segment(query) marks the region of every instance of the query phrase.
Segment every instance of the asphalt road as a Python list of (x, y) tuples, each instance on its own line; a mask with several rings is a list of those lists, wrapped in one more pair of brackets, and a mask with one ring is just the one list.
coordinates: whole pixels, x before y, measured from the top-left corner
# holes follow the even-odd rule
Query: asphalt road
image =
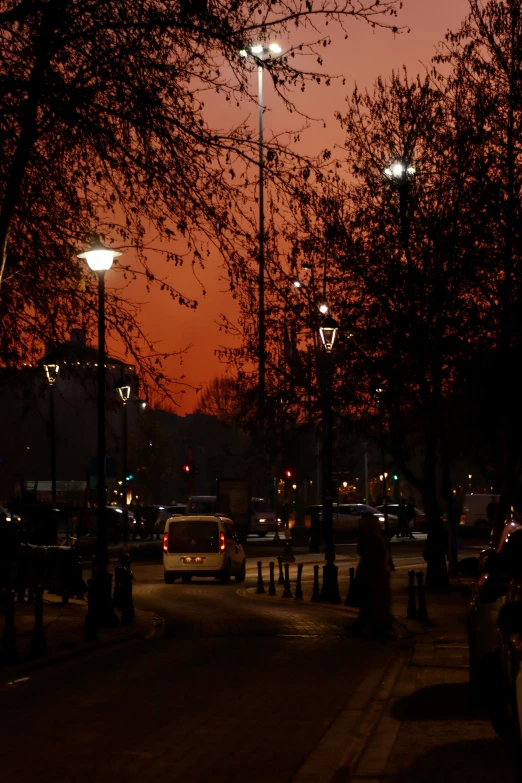
[[(107, 649), (34, 674), (14, 685), (0, 688), (1, 779), (24, 783), (91, 783), (95, 781), (170, 783), (187, 779), (194, 783), (235, 781), (289, 783), (359, 687), (398, 659), (400, 648), (367, 639), (354, 639), (347, 634), (348, 616), (332, 608), (291, 601), (270, 603), (242, 597), (243, 588), (255, 586), (255, 562), (251, 561), (245, 585), (224, 585), (209, 579), (164, 585), (162, 564), (135, 564), (135, 605), (157, 613), (166, 621), (162, 637)], [(423, 542), (406, 542), (393, 548), (395, 564), (400, 570), (421, 565)], [(346, 561), (340, 568), (343, 581), (350, 563)], [(356, 554), (347, 547), (342, 554)]]
[[(23, 783), (37, 779), (40, 783), (110, 781), (224, 781), (289, 782), (364, 678), (388, 665), (398, 650), (368, 639), (363, 643), (346, 635), (346, 616), (332, 609), (296, 603), (269, 605), (238, 595), (235, 583), (226, 586), (212, 580), (195, 580), (189, 585), (164, 585), (161, 565), (136, 565), (135, 604), (158, 613), (166, 620), (163, 638), (135, 642), (33, 674), (29, 679), (2, 689), (0, 725), (2, 779)], [(246, 585), (255, 584), (249, 575)]]

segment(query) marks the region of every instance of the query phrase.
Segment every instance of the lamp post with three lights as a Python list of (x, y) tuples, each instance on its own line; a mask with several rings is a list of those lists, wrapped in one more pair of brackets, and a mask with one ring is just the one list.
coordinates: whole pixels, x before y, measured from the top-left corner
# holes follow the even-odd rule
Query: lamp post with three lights
[(258, 138), (259, 160), (259, 219), (258, 228), (259, 232), (258, 285), (258, 390), (257, 401), (263, 471), (263, 489), (266, 477), (265, 454), (265, 408), (266, 386), (266, 346), (265, 301), (265, 239), (264, 216), (264, 160), (263, 137), (263, 80), (264, 62), (269, 59), (278, 58), (282, 52), (280, 45), (274, 42), (266, 46), (261, 43), (251, 46), (249, 50), (244, 49), (240, 51), (242, 57), (252, 57), (258, 64), (258, 111), (259, 131)]

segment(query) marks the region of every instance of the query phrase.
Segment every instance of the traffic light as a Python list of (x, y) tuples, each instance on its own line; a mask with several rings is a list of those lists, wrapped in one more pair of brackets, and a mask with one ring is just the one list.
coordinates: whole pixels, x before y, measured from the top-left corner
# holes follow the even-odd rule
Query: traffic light
[(285, 471), (285, 478), (289, 480), (291, 479), (293, 474), (292, 471), (293, 470), (287, 469)]
[(189, 463), (185, 463), (182, 467), (182, 476), (187, 480), (191, 477), (192, 473), (192, 469), (190, 464)]

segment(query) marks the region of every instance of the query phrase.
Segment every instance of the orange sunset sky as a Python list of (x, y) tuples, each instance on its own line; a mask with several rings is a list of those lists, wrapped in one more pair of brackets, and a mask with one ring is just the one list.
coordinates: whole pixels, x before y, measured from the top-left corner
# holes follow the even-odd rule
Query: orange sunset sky
[[(348, 26), (349, 39), (345, 41), (343, 32), (334, 35), (332, 45), (324, 51), (324, 73), (345, 77), (346, 85), (342, 85), (342, 79), (333, 82), (330, 87), (315, 85), (296, 95), (296, 103), (302, 111), (326, 122), (326, 130), (321, 122), (314, 123), (304, 135), (301, 149), (313, 155), (334, 144), (342, 145), (343, 138), (333, 114), (337, 110), (343, 110), (345, 99), (355, 86), (370, 89), (379, 75), (384, 77), (405, 65), (411, 77), (428, 66), (436, 46), (448, 29), (457, 29), (469, 9), (467, 0), (404, 0), (397, 23), (411, 29), (395, 37), (390, 31), (370, 28), (367, 24), (353, 23)], [(202, 387), (214, 377), (225, 373), (226, 368), (214, 354), (219, 345), (231, 344), (230, 339), (219, 328), (220, 313), (225, 313), (233, 320), (236, 309), (218, 260), (198, 273), (201, 282), (195, 279), (189, 266), (180, 268), (169, 267), (156, 259), (151, 265), (154, 271), (186, 295), (198, 300), (197, 311), (189, 311), (174, 303), (168, 295), (154, 289), (148, 294), (135, 284), (130, 293), (133, 299), (142, 303), (142, 322), (148, 335), (160, 343), (162, 352), (170, 352), (188, 348), (183, 357), (169, 360), (165, 368), (171, 377), (186, 376), (185, 382), (195, 387)], [(265, 78), (265, 113), (264, 118), (265, 140), (274, 132), (302, 127), (302, 121), (294, 114), (289, 114), (270, 89)], [(176, 394), (179, 414), (191, 412), (198, 406), (198, 392), (185, 386), (185, 393)], [(207, 118), (214, 127), (227, 128), (231, 121), (228, 113), (217, 104)], [(253, 128), (257, 128), (257, 106), (246, 103), (237, 119), (248, 118)], [(257, 75), (252, 72), (252, 93), (257, 94)]]

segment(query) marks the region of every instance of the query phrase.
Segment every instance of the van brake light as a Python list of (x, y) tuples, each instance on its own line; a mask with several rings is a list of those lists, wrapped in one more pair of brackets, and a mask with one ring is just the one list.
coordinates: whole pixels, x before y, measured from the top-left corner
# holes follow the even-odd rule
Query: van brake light
[(220, 552), (224, 552), (226, 548), (225, 539), (225, 534), (222, 532), (220, 532)]
[(166, 531), (163, 536), (163, 550), (166, 554), (168, 551), (168, 534)]

